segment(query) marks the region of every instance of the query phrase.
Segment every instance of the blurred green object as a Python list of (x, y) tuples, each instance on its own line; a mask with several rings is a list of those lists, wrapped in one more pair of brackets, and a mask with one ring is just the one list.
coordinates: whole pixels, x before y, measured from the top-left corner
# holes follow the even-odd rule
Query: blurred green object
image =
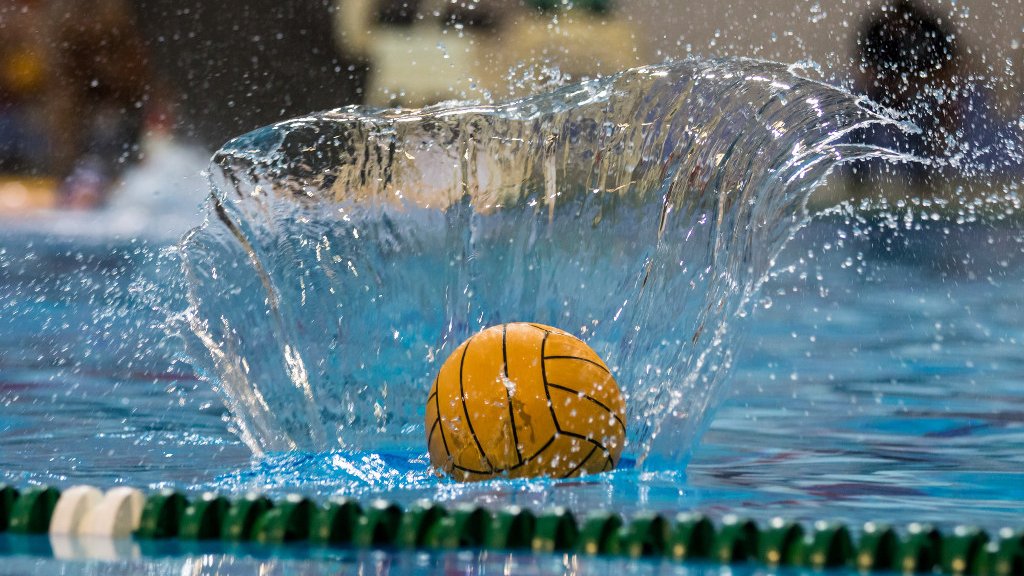
[(612, 0), (579, 0), (576, 5), (588, 11), (599, 14), (604, 14), (610, 12), (612, 7)]
[(527, 3), (528, 6), (542, 12), (553, 11), (559, 9), (561, 4), (559, 0), (528, 0)]
[[(178, 537), (185, 540), (206, 540), (217, 539), (228, 534), (222, 534), (222, 526), (225, 522), (225, 518), (229, 513), (230, 504), (227, 499), (212, 493), (207, 493), (187, 506), (182, 514), (178, 532)], [(231, 518), (230, 526), (233, 530), (242, 529), (234, 527), (239, 525), (237, 514)]]
[(527, 5), (541, 12), (547, 12), (559, 10), (563, 8), (568, 8), (581, 9), (590, 12), (601, 14), (609, 12), (612, 4), (612, 0), (571, 0), (563, 4), (562, 0), (527, 0)]
[(42, 486), (28, 488), (15, 500), (10, 513), (8, 528), (12, 533), (21, 534), (43, 534), (49, 529), (51, 518), (61, 492), (55, 488)]

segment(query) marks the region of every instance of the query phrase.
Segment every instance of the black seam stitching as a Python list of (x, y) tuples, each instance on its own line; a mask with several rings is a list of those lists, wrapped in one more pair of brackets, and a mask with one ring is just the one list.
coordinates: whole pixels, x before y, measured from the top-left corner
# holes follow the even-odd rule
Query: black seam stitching
[(452, 465), (453, 469), (469, 473), (484, 475), (489, 475), (494, 473), (494, 471), (482, 471), (469, 468), (458, 465), (453, 463)]
[(554, 355), (552, 356), (544, 356), (543, 359), (544, 360), (571, 359), (578, 360), (588, 363), (597, 367), (607, 374), (612, 375), (608, 368), (593, 360), (578, 356), (560, 355)]
[[(435, 401), (435, 405), (437, 412), (437, 422), (440, 423), (441, 415), (439, 401), (439, 388), (440, 384), (439, 375), (435, 379), (435, 386), (438, 392), (434, 394)], [(454, 460), (454, 459), (448, 446), (443, 426), (441, 426), (441, 435), (446, 454), (450, 462)]]
[(439, 417), (435, 419), (434, 423), (431, 427), (427, 440), (428, 448), (429, 450), (430, 443), (432, 439), (433, 435), (435, 431), (438, 427), (440, 423), (440, 419)]
[(549, 386), (571, 393), (588, 400), (598, 405), (612, 415), (622, 428), (625, 434), (626, 428), (624, 423), (616, 412), (600, 401), (587, 394), (552, 382)]
[(529, 325), (543, 332), (547, 335), (552, 333), (549, 329), (541, 325), (532, 323), (529, 323)]
[(518, 463), (520, 464), (524, 461), (520, 450), (514, 410), (511, 391), (504, 382), (510, 382), (507, 348), (507, 324), (502, 324), (502, 341), (503, 363), (503, 368), (505, 380), (502, 384), (505, 386), (508, 403), (509, 413), (514, 445)]
[(511, 471), (519, 468), (531, 462), (549, 447), (554, 441), (557, 436), (557, 433), (552, 435), (546, 443), (532, 455), (524, 459), (521, 463), (511, 467), (504, 471)]
[(581, 439), (601, 449), (605, 454), (610, 454), (610, 452), (602, 443), (595, 439), (573, 432), (565, 431), (560, 433), (573, 438)]
[[(549, 384), (547, 379), (545, 362), (541, 362), (542, 379), (547, 400), (547, 404), (557, 432), (562, 432), (554, 408), (549, 388), (548, 389)], [(541, 357), (543, 358), (547, 340), (551, 332), (546, 332), (542, 340), (541, 351)]]
[(583, 466), (597, 450), (598, 446), (594, 444), (591, 450), (585, 458), (564, 476), (564, 478), (569, 478), (581, 468), (584, 467)]
[(468, 354), (469, 345), (474, 338), (471, 338), (466, 342), (460, 362), (459, 374), (460, 392), (468, 429), (486, 465), (493, 471), (494, 468), (475, 433), (471, 420), (464, 390), (463, 371), (465, 359)]

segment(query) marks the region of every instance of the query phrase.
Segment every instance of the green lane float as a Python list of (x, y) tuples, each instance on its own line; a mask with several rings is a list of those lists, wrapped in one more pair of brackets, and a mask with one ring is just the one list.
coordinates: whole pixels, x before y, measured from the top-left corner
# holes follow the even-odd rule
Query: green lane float
[(218, 527), (221, 531), (223, 540), (235, 542), (242, 542), (252, 540), (255, 530), (255, 524), (273, 505), (272, 501), (264, 496), (253, 494), (249, 494), (229, 504), (225, 499), (224, 504), (226, 508), (222, 521)]
[[(179, 529), (179, 538), (186, 540), (213, 540), (219, 538), (228, 541), (235, 540), (224, 533), (221, 527), (228, 528), (225, 518), (228, 512), (229, 504), (227, 499), (212, 493), (206, 493), (186, 507), (182, 513)], [(237, 531), (242, 528), (236, 520), (232, 525), (232, 529)]]
[(18, 500), (19, 492), (14, 488), (0, 483), (0, 533), (5, 532), (8, 528), (11, 515), (15, 501)]
[(526, 550), (531, 548), (536, 526), (536, 517), (532, 512), (516, 507), (510, 507), (503, 510), (494, 511), (487, 533), (487, 537), (483, 547), (487, 549), (520, 550)]
[[(641, 513), (627, 519), (616, 513), (601, 512), (578, 518), (562, 507), (538, 512), (514, 506), (494, 510), (466, 504), (449, 507), (423, 500), (404, 508), (381, 499), (365, 504), (339, 497), (320, 503), (297, 494), (274, 500), (255, 493), (232, 499), (210, 493), (192, 497), (170, 489), (148, 494), (123, 486), (103, 492), (87, 485), (60, 490), (39, 485), (22, 489), (0, 484), (0, 533), (32, 535), (49, 533), (52, 538), (135, 539), (144, 549), (155, 540), (222, 542), (229, 552), (237, 543), (250, 542), (273, 546), (300, 543), (308, 546), (437, 551), (469, 549), (608, 556), (676, 562), (742, 563), (817, 570), (843, 568), (862, 572), (942, 573), (952, 576), (1024, 576), (1024, 531), (1007, 527), (992, 534), (974, 527), (960, 526), (944, 532), (933, 526), (915, 523), (902, 530), (883, 524), (869, 523), (854, 531), (844, 524), (820, 521), (809, 525), (776, 518), (763, 527), (751, 520), (728, 516), (716, 523), (699, 514), (681, 513), (672, 517)], [(48, 547), (14, 546), (35, 554), (47, 554)]]
[(574, 549), (579, 538), (579, 530), (573, 514), (564, 508), (556, 508), (540, 515), (536, 520), (531, 547), (534, 552), (548, 553), (557, 552), (566, 552)]
[(598, 513), (583, 521), (580, 527), (580, 542), (579, 551), (587, 555), (610, 555), (618, 553), (619, 547), (619, 531), (624, 523), (622, 517), (613, 513)]
[(178, 537), (183, 516), (188, 504), (187, 498), (181, 493), (171, 490), (163, 490), (147, 498), (140, 520), (140, 525), (135, 533), (137, 537), (145, 539), (165, 539)]
[(438, 504), (428, 501), (418, 501), (408, 508), (402, 518), (399, 530), (399, 547), (408, 550), (419, 549), (427, 547), (430, 530), (439, 523), (441, 519), (447, 515), (447, 510)]
[(311, 519), (312, 525), (313, 543), (323, 546), (340, 546), (349, 545), (353, 542), (355, 530), (358, 520), (363, 514), (362, 508), (356, 501), (348, 499), (332, 499)]
[(54, 488), (46, 487), (32, 487), (20, 494), (13, 504), (8, 522), (8, 529), (14, 534), (43, 534), (49, 530), (51, 520), (60, 492)]
[(895, 571), (898, 566), (896, 559), (899, 546), (899, 537), (895, 530), (889, 526), (868, 522), (863, 528), (860, 538), (855, 563), (858, 570), (863, 572), (874, 571)]
[(398, 506), (384, 500), (376, 500), (370, 504), (363, 515), (358, 518), (354, 538), (354, 544), (361, 548), (380, 548), (394, 545), (397, 541), (403, 512)]
[(641, 514), (634, 518), (632, 522), (625, 524), (620, 530), (618, 554), (633, 558), (648, 558), (665, 556), (668, 546), (670, 527), (664, 518), (657, 514)]
[(799, 524), (785, 521), (777, 518), (771, 521), (768, 526), (763, 530), (759, 539), (760, 548), (758, 554), (760, 560), (769, 566), (803, 566), (806, 553), (804, 528)]
[(715, 537), (715, 528), (711, 521), (701, 514), (680, 513), (675, 518), (674, 529), (671, 542), (671, 546), (668, 552), (670, 558), (676, 561), (691, 560), (707, 560), (711, 558)]
[[(283, 502), (274, 504), (256, 520), (253, 530), (253, 539), (262, 544), (283, 544), (310, 540), (320, 542), (318, 532), (325, 529), (315, 521), (323, 514), (313, 501), (300, 495), (288, 495)], [(333, 526), (328, 526), (326, 542), (341, 542), (329, 529)], [(350, 532), (345, 543), (352, 543), (352, 524), (344, 528)], [(357, 521), (362, 515), (352, 517)]]

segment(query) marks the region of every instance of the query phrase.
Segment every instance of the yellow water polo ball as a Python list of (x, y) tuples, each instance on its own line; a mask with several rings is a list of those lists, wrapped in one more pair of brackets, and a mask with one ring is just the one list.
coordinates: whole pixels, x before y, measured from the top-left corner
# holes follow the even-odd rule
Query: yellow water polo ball
[(510, 323), (486, 328), (458, 346), (442, 365), (427, 398), (425, 424), (431, 464), (459, 481), (482, 480), (500, 476), (513, 477), (549, 476), (563, 478), (611, 470), (617, 465), (625, 443), (625, 404), (617, 384), (605, 363), (586, 343), (559, 329), (535, 323)]

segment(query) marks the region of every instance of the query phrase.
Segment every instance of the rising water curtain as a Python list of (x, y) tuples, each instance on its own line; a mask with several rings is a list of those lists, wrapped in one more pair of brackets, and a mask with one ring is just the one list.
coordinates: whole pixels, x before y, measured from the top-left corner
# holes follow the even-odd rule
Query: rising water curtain
[(350, 107), (279, 123), (230, 141), (213, 159), (209, 222), (184, 238), (181, 249), (189, 286), (192, 357), (223, 394), (240, 436), (256, 452), (343, 447), (367, 450), (423, 447), (422, 404), (439, 363), (464, 339), (485, 326), (508, 321), (535, 321), (560, 327), (582, 337), (609, 363), (628, 401), (628, 454), (653, 467), (683, 466), (728, 374), (735, 337), (727, 328), (764, 279), (774, 256), (807, 216), (804, 205), (811, 191), (838, 162), (885, 152), (847, 142), (850, 131), (887, 120), (868, 110), (851, 94), (796, 76), (784, 65), (743, 60), (689, 61), (637, 69), (499, 106), (440, 106), (421, 110), (373, 111)]

